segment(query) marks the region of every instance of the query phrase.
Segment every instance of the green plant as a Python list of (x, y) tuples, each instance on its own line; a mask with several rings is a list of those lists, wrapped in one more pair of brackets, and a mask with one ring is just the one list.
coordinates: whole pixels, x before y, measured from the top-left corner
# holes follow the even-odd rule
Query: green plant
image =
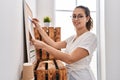
[(51, 21), (50, 17), (46, 16), (45, 18), (44, 16), (44, 22), (51, 22)]

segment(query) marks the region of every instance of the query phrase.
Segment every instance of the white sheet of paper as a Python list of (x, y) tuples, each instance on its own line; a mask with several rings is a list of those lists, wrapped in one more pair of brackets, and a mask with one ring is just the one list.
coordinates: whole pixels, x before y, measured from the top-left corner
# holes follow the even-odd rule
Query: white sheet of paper
[(33, 31), (32, 20), (32, 18), (30, 17), (28, 17), (28, 20), (29, 24), (28, 22), (29, 26), (28, 24), (28, 29), (33, 40), (34, 39), (35, 39)]

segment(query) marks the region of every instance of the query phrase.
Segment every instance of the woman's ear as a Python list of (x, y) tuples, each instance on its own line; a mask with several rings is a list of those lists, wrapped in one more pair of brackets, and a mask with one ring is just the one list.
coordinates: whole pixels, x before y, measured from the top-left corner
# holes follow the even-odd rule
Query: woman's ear
[(90, 16), (87, 16), (87, 21), (85, 22), (88, 22), (90, 18)]

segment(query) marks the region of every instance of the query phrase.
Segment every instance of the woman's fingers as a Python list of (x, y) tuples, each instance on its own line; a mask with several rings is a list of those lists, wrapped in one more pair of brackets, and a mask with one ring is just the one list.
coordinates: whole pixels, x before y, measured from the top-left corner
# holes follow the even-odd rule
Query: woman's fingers
[(39, 22), (39, 21), (37, 18), (33, 18), (32, 21), (34, 21)]
[(34, 19), (33, 17), (32, 22), (36, 27), (41, 27), (39, 23), (39, 20), (35, 18)]
[(35, 40), (33, 39), (31, 39), (32, 44), (34, 45), (35, 44)]
[(44, 44), (44, 42), (38, 40), (32, 39), (31, 41), (32, 43), (35, 47), (40, 49), (40, 47), (41, 49)]

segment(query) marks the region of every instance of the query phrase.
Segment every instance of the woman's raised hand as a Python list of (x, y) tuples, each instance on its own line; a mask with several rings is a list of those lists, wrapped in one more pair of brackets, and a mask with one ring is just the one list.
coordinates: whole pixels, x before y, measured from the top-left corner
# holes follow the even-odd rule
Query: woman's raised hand
[(40, 28), (41, 27), (39, 23), (39, 20), (37, 18), (33, 18), (32, 21), (32, 23), (36, 26), (34, 27)]
[(40, 22), (39, 21), (37, 18), (33, 18), (32, 21), (35, 25), (36, 24)]

